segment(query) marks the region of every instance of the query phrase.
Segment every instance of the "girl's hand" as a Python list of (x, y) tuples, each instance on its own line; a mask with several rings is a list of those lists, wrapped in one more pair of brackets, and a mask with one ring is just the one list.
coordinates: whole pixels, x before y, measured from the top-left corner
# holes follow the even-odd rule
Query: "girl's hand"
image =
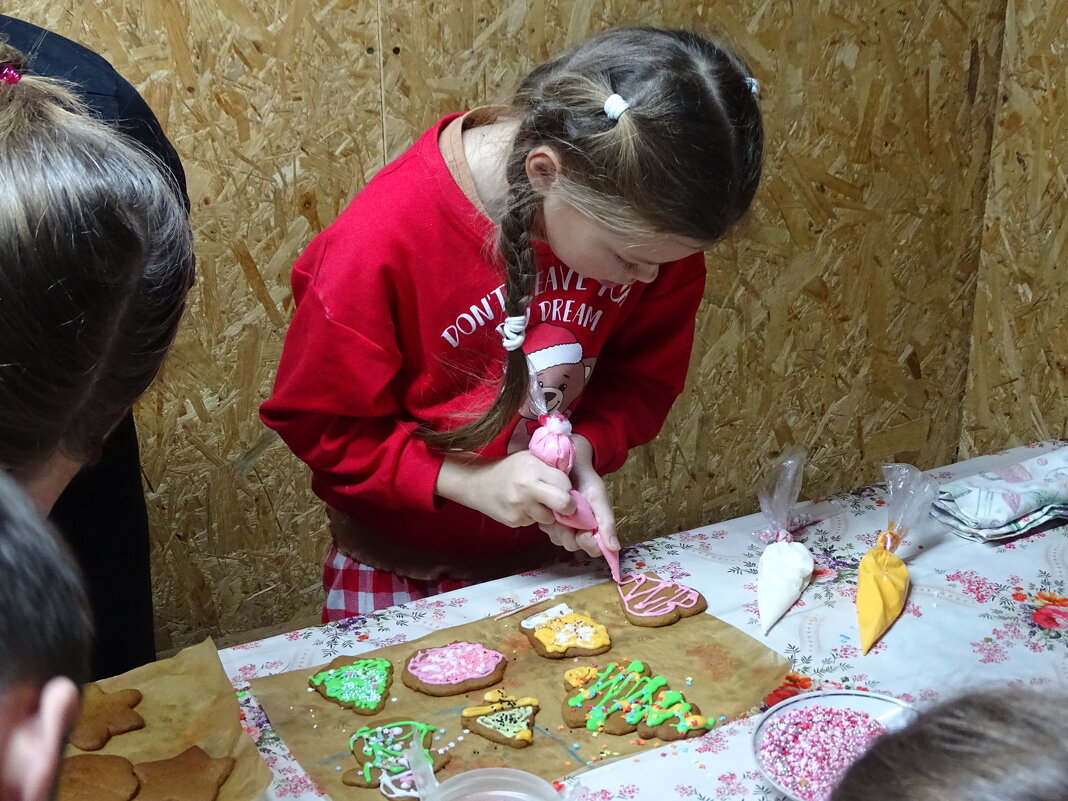
[[(606, 546), (618, 550), (619, 546), (614, 515), (603, 480), (593, 467), (593, 449), (588, 440), (580, 435), (575, 435), (573, 439), (576, 451), (575, 461), (570, 475), (575, 487), (588, 501), (598, 522), (598, 527)], [(552, 542), (570, 551), (583, 550), (591, 556), (603, 555), (591, 532), (578, 532), (555, 521), (540, 525)]]
[(469, 454), (451, 454), (446, 457), (437, 479), (436, 492), (439, 496), (468, 506), (507, 526), (520, 527), (536, 524), (544, 526), (554, 523), (554, 510), (566, 515), (575, 511), (575, 504), (569, 494), (572, 484), (567, 474), (546, 464), (528, 451), (521, 451), (497, 460), (488, 460)]

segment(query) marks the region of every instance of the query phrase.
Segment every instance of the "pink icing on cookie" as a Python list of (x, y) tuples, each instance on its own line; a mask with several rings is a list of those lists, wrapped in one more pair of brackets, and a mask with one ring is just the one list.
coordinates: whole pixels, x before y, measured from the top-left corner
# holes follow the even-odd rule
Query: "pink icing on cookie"
[(457, 684), (473, 679), (485, 678), (494, 672), (505, 658), (503, 654), (480, 645), (467, 642), (457, 642), (449, 645), (418, 651), (408, 662), (407, 669), (410, 674), (422, 683), (429, 685)]
[(656, 617), (669, 614), (676, 609), (690, 609), (696, 605), (699, 597), (698, 591), (684, 585), (661, 579), (654, 579), (643, 573), (631, 573), (623, 577), (619, 585), (619, 592), (626, 612), (637, 617)]

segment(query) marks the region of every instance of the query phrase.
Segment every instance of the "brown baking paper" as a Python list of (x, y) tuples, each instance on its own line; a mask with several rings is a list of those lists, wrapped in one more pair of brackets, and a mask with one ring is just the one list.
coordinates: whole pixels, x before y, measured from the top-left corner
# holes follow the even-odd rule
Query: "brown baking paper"
[[(378, 790), (349, 787), (341, 782), (342, 774), (357, 764), (348, 747), (349, 738), (358, 728), (399, 718), (419, 720), (446, 730), (434, 744), (436, 748), (454, 743), (451, 760), (438, 775), (439, 780), (474, 767), (505, 766), (520, 768), (550, 780), (568, 776), (596, 758), (596, 764), (657, 745), (658, 740), (639, 745), (636, 734), (617, 736), (563, 727), (561, 709), (565, 697), (563, 672), (575, 666), (641, 659), (712, 719), (741, 717), (763, 702), (767, 695), (782, 684), (790, 665), (786, 659), (741, 631), (708, 614), (699, 614), (662, 628), (635, 627), (625, 620), (615, 583), (606, 583), (556, 597), (499, 621), (490, 618), (447, 629), (410, 642), (362, 654), (354, 658), (383, 657), (394, 663), (394, 678), (385, 707), (378, 715), (367, 716), (342, 708), (309, 689), (308, 677), (323, 668), (306, 669), (252, 680), (252, 689), (275, 729), (303, 768), (333, 800), (382, 798)], [(532, 745), (522, 749), (495, 744), (475, 734), (464, 735), (459, 715), (464, 707), (480, 705), (485, 690), (438, 699), (412, 691), (400, 682), (405, 660), (415, 651), (460, 640), (479, 643), (502, 652), (509, 661), (503, 681), (496, 686), (517, 697), (535, 696), (540, 702)], [(547, 659), (537, 655), (519, 629), (520, 620), (561, 602), (607, 626), (613, 644), (609, 651), (599, 656), (575, 659)]]
[(135, 709), (146, 722), (143, 729), (114, 736), (100, 751), (85, 752), (69, 745), (65, 754), (118, 754), (136, 763), (170, 758), (196, 744), (212, 757), (234, 756), (235, 767), (218, 793), (218, 801), (250, 801), (269, 786), (272, 776), (251, 739), (245, 733), (240, 722), (240, 711), (234, 691), (227, 677), (211, 639), (197, 645), (184, 649), (173, 657), (148, 664), (123, 674), (98, 681), (97, 685), (107, 693), (122, 689), (138, 689), (144, 697)]

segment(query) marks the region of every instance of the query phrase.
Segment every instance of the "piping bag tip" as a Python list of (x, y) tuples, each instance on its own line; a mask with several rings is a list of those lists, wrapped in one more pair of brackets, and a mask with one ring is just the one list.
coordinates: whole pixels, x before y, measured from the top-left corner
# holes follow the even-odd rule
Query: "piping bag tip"
[(621, 582), (620, 563), (620, 553), (618, 549), (610, 548), (598, 528), (597, 520), (587, 500), (577, 490), (571, 490), (570, 494), (576, 503), (576, 511), (569, 515), (563, 515), (559, 513), (554, 513), (558, 521), (574, 529), (582, 531), (592, 531), (594, 538), (608, 565), (612, 577), (617, 585)]
[(612, 578), (617, 585), (621, 584), (620, 561), (620, 554), (619, 550), (609, 548), (603, 538), (600, 532), (596, 531), (593, 535), (608, 565)]

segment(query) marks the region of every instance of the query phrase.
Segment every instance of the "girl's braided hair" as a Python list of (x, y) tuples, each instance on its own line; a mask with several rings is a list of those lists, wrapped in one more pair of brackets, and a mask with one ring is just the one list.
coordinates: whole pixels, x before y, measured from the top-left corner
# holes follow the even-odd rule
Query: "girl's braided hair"
[[(747, 65), (729, 48), (691, 31), (630, 27), (610, 30), (590, 38), (563, 55), (534, 69), (518, 88), (513, 101), (514, 116), (521, 121), (506, 163), (507, 207), (499, 223), (498, 251), (505, 270), (505, 314), (523, 316), (531, 302), (537, 276), (531, 239), (540, 211), (540, 199), (526, 175), (526, 157), (534, 147), (549, 146), (558, 155), (562, 168), (552, 187), (568, 203), (604, 227), (631, 237), (674, 235), (710, 244), (721, 238), (749, 207), (760, 179), (763, 147), (762, 121)], [(443, 450), (474, 450), (488, 443), (507, 425), (527, 398), (529, 379), (525, 353), (518, 349), (508, 352), (503, 388), (483, 417), (447, 432), (420, 431), (420, 437)], [(605, 100), (616, 93), (629, 102), (629, 109), (615, 120), (605, 113)]]

